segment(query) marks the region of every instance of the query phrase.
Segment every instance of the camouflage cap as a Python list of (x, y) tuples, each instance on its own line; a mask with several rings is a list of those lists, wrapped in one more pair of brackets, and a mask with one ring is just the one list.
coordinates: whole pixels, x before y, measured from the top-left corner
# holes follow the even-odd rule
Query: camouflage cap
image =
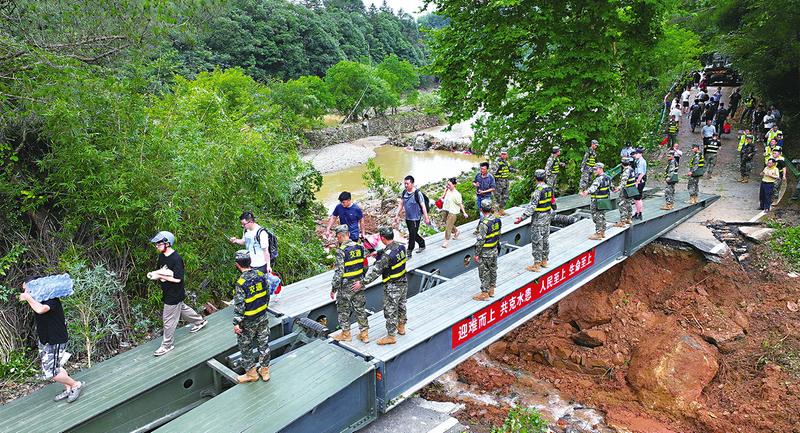
[(604, 169), (605, 165), (603, 163), (599, 162), (598, 161), (595, 165), (595, 168), (599, 168)]
[(625, 156), (627, 157), (622, 157), (621, 160), (622, 164), (630, 164), (633, 160), (632, 158)]
[(701, 145), (698, 143), (694, 143), (690, 146), (693, 148), (699, 148), (697, 149), (701, 148)]
[(537, 169), (536, 171), (535, 169), (534, 175), (537, 180), (541, 180), (545, 179), (546, 175), (546, 174), (545, 170), (541, 169)]
[(393, 236), (394, 233), (392, 228), (388, 226), (381, 226), (378, 231), (379, 235), (384, 237)]
[(335, 231), (336, 234), (345, 233), (349, 233), (349, 229), (347, 225), (343, 224), (336, 226)]
[(508, 152), (507, 148), (504, 148), (500, 149), (500, 154), (508, 154)]
[(778, 147), (772, 148), (773, 153), (774, 152), (777, 152), (782, 153), (782, 147), (780, 146), (776, 146)]
[(480, 204), (481, 206), (481, 210), (486, 211), (491, 211), (493, 205), (492, 200), (487, 198), (488, 199), (485, 199), (481, 200)]
[(598, 140), (594, 139), (592, 139), (591, 142), (591, 144), (599, 145), (599, 144)]
[(250, 259), (250, 254), (248, 250), (242, 249), (244, 250), (240, 250), (236, 251), (235, 256), (235, 260), (239, 260)]
[(554, 154), (560, 151), (562, 149), (558, 146), (554, 146), (552, 149), (552, 153)]

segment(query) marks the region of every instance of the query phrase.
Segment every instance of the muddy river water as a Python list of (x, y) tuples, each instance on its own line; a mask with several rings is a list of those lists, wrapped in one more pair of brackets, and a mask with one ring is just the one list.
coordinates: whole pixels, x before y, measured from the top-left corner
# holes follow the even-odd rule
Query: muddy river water
[[(381, 169), (383, 176), (389, 180), (401, 183), (404, 177), (410, 174), (414, 177), (417, 184), (424, 184), (459, 175), (462, 171), (468, 171), (477, 166), (484, 158), (476, 155), (446, 151), (429, 151), (419, 152), (400, 147), (387, 145), (374, 148), (375, 155), (374, 161)], [(351, 191), (356, 201), (362, 199), (367, 190), (362, 177), (366, 169), (365, 163), (356, 166), (323, 174), (323, 186), (315, 197), (327, 207), (332, 208), (338, 202), (337, 198), (341, 191)]]

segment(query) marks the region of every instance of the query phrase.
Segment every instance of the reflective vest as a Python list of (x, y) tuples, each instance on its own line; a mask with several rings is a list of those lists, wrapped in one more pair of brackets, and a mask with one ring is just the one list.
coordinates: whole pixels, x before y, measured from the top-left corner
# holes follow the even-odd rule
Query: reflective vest
[(553, 189), (545, 184), (539, 184), (536, 189), (540, 191), (538, 203), (537, 201), (535, 211), (538, 212), (549, 212), (552, 208), (553, 193)]
[(746, 140), (746, 135), (744, 134), (743, 133), (740, 137), (738, 145), (737, 151), (741, 152), (741, 150)]
[(488, 221), (487, 235), (484, 241), (483, 248), (492, 248), (497, 246), (500, 238), (501, 225), (501, 221), (499, 218), (495, 218), (495, 219)]
[(586, 165), (588, 167), (593, 168), (596, 164), (596, 155), (597, 154), (593, 153), (587, 158)]
[(498, 161), (498, 165), (497, 170), (495, 176), (496, 179), (507, 179), (510, 174), (510, 165), (508, 161), (502, 159)]
[(344, 253), (344, 269), (343, 278), (355, 280), (361, 277), (365, 271), (365, 265), (364, 263), (366, 255), (364, 249), (361, 245), (353, 243), (353, 244), (340, 247)]
[(265, 312), (268, 306), (269, 295), (269, 287), (267, 283), (265, 274), (260, 271), (256, 271), (257, 279), (250, 281), (251, 285), (245, 286), (243, 285), (249, 281), (242, 277), (236, 282), (245, 289), (245, 310), (243, 314), (246, 317), (259, 317)]
[(387, 248), (383, 253), (389, 257), (389, 264), (387, 268), (383, 270), (382, 275), (383, 279), (381, 280), (385, 283), (391, 280), (397, 280), (401, 279), (405, 280), (407, 256), (405, 247), (400, 244), (395, 244), (395, 245)]
[(636, 186), (636, 177), (633, 168), (630, 167), (626, 169), (629, 173), (628, 172), (628, 177), (624, 186), (625, 188), (632, 187)]
[(590, 195), (592, 199), (609, 199), (609, 193), (611, 182), (610, 178), (607, 174), (602, 174), (600, 178), (600, 184), (598, 188), (595, 192)]
[(668, 129), (668, 130), (670, 134), (674, 134), (678, 132), (678, 124), (675, 122), (670, 122)]
[(560, 162), (558, 157), (554, 157), (553, 159), (553, 163), (551, 167), (551, 174), (559, 174), (560, 172)]
[(706, 153), (718, 153), (718, 152), (720, 145), (720, 141), (718, 140), (710, 140), (706, 145), (704, 151)]
[(767, 133), (767, 143), (768, 143), (780, 133), (782, 133), (780, 130), (774, 131), (770, 129)]
[(704, 158), (702, 154), (700, 153), (698, 153), (699, 157), (697, 168), (698, 169), (703, 168), (704, 166)]

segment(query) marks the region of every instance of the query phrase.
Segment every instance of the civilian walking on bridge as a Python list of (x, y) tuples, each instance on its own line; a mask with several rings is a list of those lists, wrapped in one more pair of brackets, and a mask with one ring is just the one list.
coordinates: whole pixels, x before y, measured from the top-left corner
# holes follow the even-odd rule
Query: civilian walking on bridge
[(509, 195), (509, 179), (511, 173), (516, 173), (517, 169), (513, 168), (508, 160), (508, 153), (506, 149), (502, 149), (500, 152), (500, 157), (497, 162), (494, 176), (495, 180), (495, 188), (494, 195), (498, 205), (498, 215), (506, 215), (505, 210), (506, 203)]
[(546, 183), (552, 188), (555, 193), (557, 182), (557, 178), (561, 170), (565, 167), (564, 163), (560, 161), (561, 149), (557, 145), (551, 149), (551, 154), (548, 159), (545, 166)]
[(752, 135), (746, 135), (744, 144), (742, 147), (740, 154), (740, 171), (741, 177), (739, 182), (744, 183), (749, 182), (749, 178), (752, 168), (752, 164), (755, 153), (755, 149)]
[(154, 352), (154, 356), (162, 356), (173, 349), (174, 334), (180, 318), (193, 324), (189, 332), (194, 333), (206, 326), (207, 321), (194, 310), (183, 302), (186, 296), (185, 291), (185, 274), (183, 258), (173, 249), (175, 242), (175, 236), (169, 231), (161, 231), (154, 236), (151, 241), (159, 252), (157, 263), (158, 271), (151, 273), (160, 283), (163, 293), (163, 317), (164, 325), (162, 345)]
[(255, 222), (255, 217), (253, 213), (249, 211), (244, 211), (240, 216), (240, 223), (243, 229), (243, 233), (242, 238), (231, 237), (229, 241), (234, 244), (245, 246), (245, 249), (250, 252), (251, 262), (251, 267), (267, 274), (271, 272), (276, 257), (271, 257), (270, 252), (271, 245), (269, 244), (270, 236), (267, 230)]
[(356, 315), (360, 331), (358, 339), (365, 343), (369, 342), (368, 329), (368, 320), (366, 310), (366, 301), (364, 289), (360, 283), (366, 270), (366, 253), (364, 247), (349, 239), (349, 228), (345, 225), (338, 225), (335, 230), (337, 240), (340, 246), (336, 250), (336, 259), (335, 270), (332, 282), (331, 299), (335, 298), (336, 302), (338, 320), (341, 332), (332, 337), (338, 341), (351, 341), (350, 318), (353, 313)]
[(329, 219), (326, 229), (326, 235), (330, 236), (331, 231), (335, 218), (338, 218), (340, 224), (346, 224), (349, 229), (350, 239), (356, 242), (365, 235), (364, 227), (362, 222), (363, 218), (363, 213), (359, 206), (353, 203), (351, 193), (347, 191), (342, 191), (338, 197), (340, 204), (336, 205)]
[(580, 190), (585, 190), (590, 183), (591, 177), (595, 167), (597, 155), (596, 150), (599, 144), (598, 141), (593, 139), (588, 146), (581, 163), (581, 176), (579, 186)]
[[(632, 224), (632, 201), (640, 197), (636, 184), (636, 178), (634, 170), (632, 166), (633, 160), (631, 157), (623, 157), (621, 160), (622, 169), (621, 169), (619, 186), (614, 190), (620, 193), (619, 200), (619, 208), (620, 220), (614, 227), (625, 227), (629, 224)], [(636, 194), (630, 194), (635, 190)]]
[(54, 298), (38, 302), (30, 293), (26, 282), (23, 286), (24, 291), (19, 296), (19, 301), (26, 302), (35, 314), (35, 321), (38, 338), (38, 344), (42, 370), (45, 379), (50, 379), (64, 386), (64, 391), (54, 397), (54, 401), (60, 401), (66, 399), (69, 404), (77, 400), (85, 383), (73, 379), (62, 366), (67, 361), (66, 347), (68, 340), (68, 331), (60, 298)]
[(591, 195), (590, 210), (597, 231), (588, 238), (594, 240), (604, 239), (606, 226), (605, 213), (609, 199), (609, 194), (611, 186), (611, 180), (609, 176), (604, 173), (604, 164), (598, 162), (595, 166), (595, 178), (591, 185), (586, 190), (579, 192), (583, 196)]
[(666, 186), (664, 190), (665, 201), (665, 205), (660, 208), (663, 210), (672, 210), (674, 206), (674, 200), (675, 186), (678, 182), (679, 178), (679, 169), (678, 162), (675, 157), (675, 152), (671, 150), (667, 153), (668, 162), (665, 174), (665, 178)]
[(496, 190), (496, 182), (494, 177), (489, 172), (489, 162), (482, 162), (480, 165), (480, 170), (474, 179), (473, 184), (476, 188), (476, 203), (479, 218), (481, 215), (481, 202), (487, 198), (491, 202), (492, 193)]
[(464, 218), (468, 217), (463, 204), (463, 199), (461, 194), (456, 188), (457, 180), (454, 176), (447, 181), (445, 190), (440, 200), (442, 200), (442, 210), (444, 214), (445, 222), (445, 239), (442, 244), (442, 248), (447, 248), (450, 238), (457, 239), (460, 233), (455, 225), (456, 220), (459, 214), (463, 214)]
[(703, 109), (698, 99), (695, 99), (689, 110), (690, 114), (689, 113), (691, 132), (694, 133), (697, 126), (699, 125)]
[(690, 198), (688, 202), (690, 204), (698, 204), (699, 185), (699, 181), (705, 172), (705, 162), (700, 150), (700, 145), (695, 142), (692, 146), (693, 155), (689, 165), (689, 170), (688, 174), (690, 177), (688, 184), (688, 189)]
[(480, 283), (481, 283), (481, 293), (474, 295), (472, 299), (480, 301), (485, 301), (494, 296), (497, 274), (497, 261), (499, 246), (501, 227), (501, 220), (497, 217), (492, 218), (492, 209), (493, 205), (490, 199), (484, 199), (480, 204), (482, 216), (478, 224), (478, 232), (475, 247), (475, 252), (474, 259), (478, 266)]
[(405, 210), (405, 221), (409, 232), (408, 241), (408, 258), (412, 257), (415, 244), (418, 243), (419, 247), (418, 253), (424, 252), (426, 245), (423, 237), (419, 235), (419, 229), (423, 217), (426, 224), (430, 224), (430, 219), (427, 208), (425, 198), (422, 192), (415, 188), (413, 176), (409, 175), (404, 178), (404, 190), (399, 201), (394, 220), (395, 226), (398, 222), (401, 210)]
[(706, 172), (709, 178), (712, 178), (712, 173), (716, 163), (717, 157), (721, 143), (717, 133), (714, 133), (712, 137), (708, 142), (703, 148), (704, 155), (706, 167)]
[(711, 140), (713, 136), (716, 132), (716, 130), (712, 124), (712, 122), (710, 119), (705, 121), (706, 123), (701, 130), (701, 134), (703, 139), (703, 145), (705, 146)]
[(635, 205), (635, 213), (632, 218), (642, 220), (643, 206), (643, 192), (646, 184), (648, 167), (647, 162), (643, 156), (643, 149), (638, 148), (633, 152), (633, 157), (635, 162), (634, 167), (634, 175), (636, 176), (635, 185), (639, 192), (639, 196), (633, 197)]
[(553, 216), (552, 205), (554, 197), (554, 192), (552, 187), (545, 183), (545, 171), (540, 169), (534, 172), (537, 183), (532, 194), (530, 203), (526, 208), (523, 214), (514, 221), (515, 225), (527, 218), (531, 216), (530, 229), (530, 234), (533, 260), (533, 264), (525, 268), (529, 271), (539, 272), (543, 266), (548, 268), (550, 223)]
[(251, 257), (248, 250), (238, 250), (235, 255), (236, 268), (242, 273), (235, 283), (233, 326), (234, 332), (237, 336), (238, 345), (245, 374), (237, 377), (239, 383), (255, 382), (260, 378), (264, 381), (270, 380), (269, 366), (270, 356), (268, 341), (269, 337), (269, 317), (266, 313), (269, 304), (270, 290), (266, 274), (251, 267)]
[(396, 334), (405, 335), (407, 318), (406, 311), (407, 284), (406, 269), (406, 248), (401, 244), (394, 241), (394, 233), (392, 227), (380, 227), (379, 232), (380, 238), (385, 247), (375, 264), (371, 267), (364, 278), (363, 282), (357, 282), (355, 287), (360, 289), (362, 285), (370, 283), (380, 275), (384, 284), (384, 297), (383, 308), (387, 331), (387, 336), (375, 341), (379, 345), (396, 344)]

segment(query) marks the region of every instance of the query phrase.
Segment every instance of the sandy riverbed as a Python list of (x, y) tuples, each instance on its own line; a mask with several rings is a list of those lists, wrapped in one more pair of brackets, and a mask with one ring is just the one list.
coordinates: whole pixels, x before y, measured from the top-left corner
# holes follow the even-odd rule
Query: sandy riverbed
[(337, 144), (319, 149), (310, 150), (302, 155), (302, 160), (311, 162), (314, 167), (323, 174), (348, 168), (364, 164), (371, 158), (376, 157), (375, 148), (387, 143), (389, 138), (385, 136), (371, 136), (351, 142)]

